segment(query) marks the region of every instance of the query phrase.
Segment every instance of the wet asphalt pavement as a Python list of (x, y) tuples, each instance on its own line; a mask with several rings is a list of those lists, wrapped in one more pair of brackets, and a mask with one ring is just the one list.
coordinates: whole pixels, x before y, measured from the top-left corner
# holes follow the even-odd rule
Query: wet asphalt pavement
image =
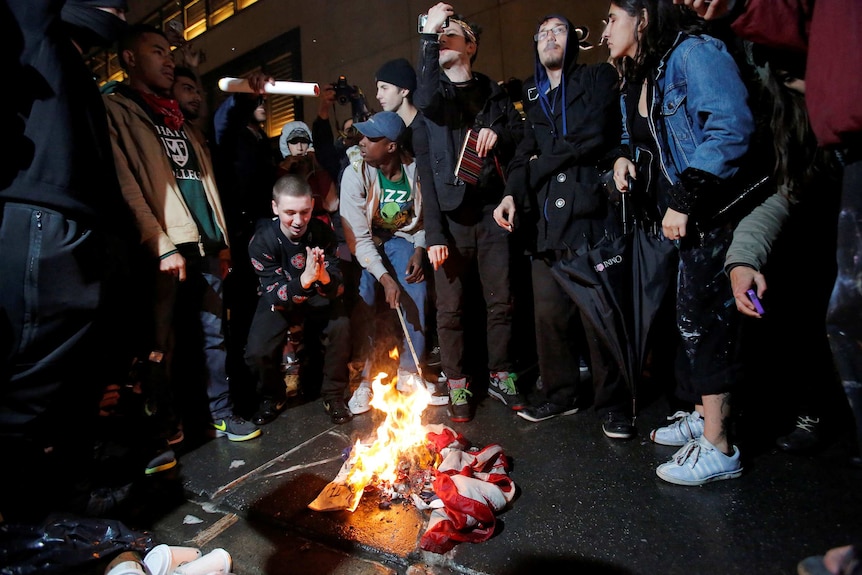
[[(515, 574), (528, 573), (667, 574), (795, 574), (798, 560), (862, 538), (862, 471), (847, 465), (847, 446), (839, 439), (814, 455), (790, 455), (772, 447), (774, 438), (739, 443), (746, 471), (741, 478), (694, 487), (673, 486), (657, 478), (654, 467), (669, 459), (676, 449), (650, 443), (649, 430), (662, 424), (672, 409), (663, 396), (643, 403), (637, 423), (638, 437), (628, 441), (606, 439), (595, 414), (589, 410), (539, 423), (526, 422), (490, 397), (481, 397), (474, 421), (463, 424), (450, 424), (444, 407), (428, 407), (424, 422), (448, 424), (478, 448), (498, 442), (512, 462), (510, 473), (519, 490), (509, 508), (499, 515), (496, 535), (482, 544), (461, 543), (444, 556), (419, 550), (418, 541), (427, 525), (428, 513), (400, 503), (381, 510), (375, 498), (366, 496), (355, 512), (313, 512), (306, 507), (341, 468), (343, 449), (371, 435), (381, 417), (369, 412), (344, 425), (332, 425), (319, 400), (307, 402), (296, 401), (265, 429), (261, 439), (240, 443), (219, 439), (182, 447), (177, 469), (149, 481), (147, 501), (125, 520), (130, 527), (152, 531), (156, 543), (197, 546), (206, 551), (219, 546), (232, 553), (236, 575), (423, 573)], [(749, 424), (743, 435), (758, 436), (756, 428)]]

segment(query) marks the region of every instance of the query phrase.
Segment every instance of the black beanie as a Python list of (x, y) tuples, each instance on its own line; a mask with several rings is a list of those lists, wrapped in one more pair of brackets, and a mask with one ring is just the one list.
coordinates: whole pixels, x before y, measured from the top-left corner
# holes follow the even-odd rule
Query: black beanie
[(394, 59), (383, 64), (376, 74), (376, 80), (388, 83), (403, 89), (407, 89), (412, 93), (415, 91), (417, 82), (415, 70), (409, 62), (404, 58)]

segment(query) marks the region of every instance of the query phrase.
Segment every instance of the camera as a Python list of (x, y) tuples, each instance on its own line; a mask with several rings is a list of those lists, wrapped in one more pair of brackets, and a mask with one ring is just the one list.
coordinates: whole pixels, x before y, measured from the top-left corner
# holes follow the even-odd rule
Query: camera
[(350, 104), (352, 109), (352, 116), (355, 122), (359, 122), (367, 120), (371, 115), (366, 102), (364, 95), (357, 85), (348, 85), (346, 76), (340, 75), (335, 83), (331, 84), (334, 89), (337, 102), (341, 105), (345, 105)]
[(339, 104), (344, 105), (348, 104), (350, 100), (356, 97), (358, 93), (358, 88), (355, 86), (350, 86), (347, 82), (346, 76), (341, 75), (333, 85), (336, 98)]

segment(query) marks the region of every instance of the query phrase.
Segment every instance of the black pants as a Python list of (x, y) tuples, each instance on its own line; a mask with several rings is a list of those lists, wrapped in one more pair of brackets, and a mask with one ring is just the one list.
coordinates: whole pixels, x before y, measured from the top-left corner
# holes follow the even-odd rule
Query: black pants
[(488, 369), (492, 371), (510, 371), (513, 365), (509, 358), (512, 323), (512, 305), (509, 280), (509, 234), (494, 223), (492, 211), (486, 208), (482, 213), (475, 214), (475, 218), (455, 219), (447, 213), (447, 221), (451, 237), (449, 245), (449, 257), (435, 273), (437, 316), (437, 330), (441, 353), (441, 368), (450, 379), (464, 377), (464, 318), (465, 291), (474, 287), (464, 284), (471, 266), (477, 265), (481, 292), (486, 306), (486, 318)]
[(109, 237), (61, 213), (37, 206), (9, 202), (0, 204), (0, 390), (0, 443), (13, 466), (4, 472), (0, 492), (0, 511), (6, 519), (48, 508), (76, 488), (77, 479), (85, 477), (92, 454), (92, 442), (101, 394), (108, 383), (121, 383), (127, 359), (121, 355), (129, 328), (117, 329), (123, 317), (112, 298), (119, 290), (110, 288), (120, 266)]
[(342, 301), (336, 301), (324, 306), (315, 307), (307, 305), (293, 306), (287, 310), (272, 310), (270, 305), (261, 297), (252, 322), (246, 349), (246, 361), (259, 377), (259, 392), (262, 399), (284, 400), (285, 386), (281, 370), (283, 348), (289, 327), (302, 323), (303, 327), (303, 342), (309, 361), (301, 367), (303, 381), (322, 372), (321, 395), (324, 400), (344, 399), (349, 383), (349, 363), (351, 354), (350, 323)]
[(593, 389), (593, 408), (601, 415), (611, 410), (629, 412), (631, 403), (631, 395), (616, 362), (589, 325), (582, 318), (578, 307), (566, 293), (551, 273), (551, 261), (540, 258), (533, 258), (532, 269), (537, 349), (543, 392), (547, 400), (560, 405), (571, 405), (577, 398), (580, 378), (579, 359), (584, 350), (589, 349)]
[(742, 316), (736, 309), (729, 278), (724, 270), (725, 255), (733, 237), (733, 230), (729, 225), (711, 230), (700, 240), (695, 233), (681, 242), (676, 304), (677, 324), (681, 339), (681, 345), (676, 360), (677, 394), (682, 400), (702, 405), (702, 396), (730, 392), (734, 386), (739, 384), (742, 376), (742, 364), (740, 351)]

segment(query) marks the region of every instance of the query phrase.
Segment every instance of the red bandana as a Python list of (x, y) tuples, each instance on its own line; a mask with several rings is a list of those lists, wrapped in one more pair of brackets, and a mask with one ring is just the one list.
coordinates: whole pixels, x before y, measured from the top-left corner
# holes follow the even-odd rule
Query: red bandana
[(184, 118), (176, 100), (169, 98), (161, 97), (151, 93), (139, 92), (145, 101), (157, 115), (161, 116), (165, 125), (172, 130), (179, 131), (184, 123)]

